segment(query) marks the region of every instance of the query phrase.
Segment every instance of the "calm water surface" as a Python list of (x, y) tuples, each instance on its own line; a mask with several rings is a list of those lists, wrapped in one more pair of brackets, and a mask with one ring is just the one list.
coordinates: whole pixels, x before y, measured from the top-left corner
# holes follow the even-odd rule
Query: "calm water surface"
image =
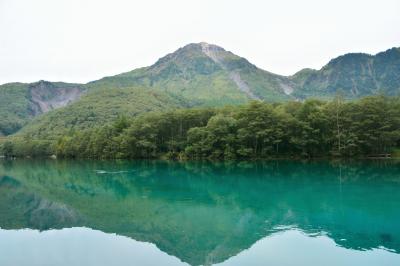
[(400, 265), (400, 161), (331, 162), (281, 161), (228, 163), (139, 161), (23, 161), (2, 161), (0, 163), (0, 266), (14, 266), (135, 265), (345, 265)]

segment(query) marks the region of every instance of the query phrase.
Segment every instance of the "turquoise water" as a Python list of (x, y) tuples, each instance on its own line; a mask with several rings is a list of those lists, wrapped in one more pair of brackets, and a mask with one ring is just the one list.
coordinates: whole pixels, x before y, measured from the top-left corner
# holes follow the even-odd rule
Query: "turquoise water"
[(36, 265), (40, 266), (55, 265), (239, 265), (400, 265), (400, 162), (395, 161), (331, 162), (321, 161), (311, 162), (289, 161), (247, 162), (233, 163), (138, 161), (2, 161), (0, 165), (0, 266)]

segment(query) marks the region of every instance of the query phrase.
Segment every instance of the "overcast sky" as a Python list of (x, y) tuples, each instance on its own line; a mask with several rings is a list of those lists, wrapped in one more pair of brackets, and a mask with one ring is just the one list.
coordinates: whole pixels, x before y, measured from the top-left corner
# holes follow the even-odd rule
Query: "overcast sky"
[(305, 67), (320, 68), (332, 58), (348, 52), (376, 53), (395, 46), (400, 47), (400, 0), (332, 0), (328, 1), (314, 0), (278, 0), (274, 1), (260, 0), (201, 0), (108, 0), (0, 0), (0, 83), (16, 81), (30, 82), (43, 79), (53, 81), (84, 82), (150, 65), (166, 54), (172, 52), (188, 43), (203, 41), (219, 45), (247, 59), (261, 68), (279, 74), (290, 75)]

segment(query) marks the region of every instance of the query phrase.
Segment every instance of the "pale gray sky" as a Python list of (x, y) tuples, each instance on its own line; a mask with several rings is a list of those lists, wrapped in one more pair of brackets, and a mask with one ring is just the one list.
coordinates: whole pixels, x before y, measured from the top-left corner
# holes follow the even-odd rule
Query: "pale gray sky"
[(279, 74), (289, 75), (305, 67), (320, 68), (332, 58), (345, 53), (354, 52), (376, 53), (395, 46), (400, 47), (400, 0), (332, 0), (328, 1), (316, 0), (278, 0), (274, 1), (260, 0), (204, 0), (200, 1), (190, 0), (47, 0), (0, 0), (0, 83), (16, 81), (30, 82), (42, 79), (54, 81), (84, 82), (127, 71), (154, 63), (157, 59), (188, 43), (203, 41), (219, 45), (247, 59), (261, 68)]

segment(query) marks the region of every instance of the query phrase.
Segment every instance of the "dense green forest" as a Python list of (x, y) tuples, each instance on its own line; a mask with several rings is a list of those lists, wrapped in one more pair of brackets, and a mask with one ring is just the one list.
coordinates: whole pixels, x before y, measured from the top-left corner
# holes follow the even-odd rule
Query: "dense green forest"
[(1, 146), (2, 153), (7, 156), (46, 156), (55, 154), (59, 157), (76, 158), (176, 158), (182, 159), (189, 158), (238, 159), (279, 157), (364, 156), (392, 153), (400, 146), (400, 97), (371, 96), (355, 101), (344, 101), (339, 96), (331, 101), (309, 100), (303, 102), (267, 103), (256, 101), (240, 106), (229, 106), (222, 108), (181, 109), (173, 111), (148, 113), (135, 117), (119, 117), (114, 122), (98, 127), (72, 132), (67, 130), (60, 136), (46, 139), (40, 138), (41, 134), (24, 134), (7, 138)]

